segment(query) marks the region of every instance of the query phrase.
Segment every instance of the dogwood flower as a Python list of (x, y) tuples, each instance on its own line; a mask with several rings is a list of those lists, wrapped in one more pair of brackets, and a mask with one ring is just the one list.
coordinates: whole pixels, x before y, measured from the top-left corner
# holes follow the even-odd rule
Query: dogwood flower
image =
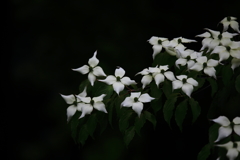
[[(75, 95), (64, 95), (60, 94), (64, 100), (65, 100), (67, 104), (71, 104), (70, 105), (67, 109), (67, 121), (69, 121), (74, 114), (75, 114), (77, 110), (80, 111), (81, 111), (81, 104), (82, 104), (80, 100), (78, 98), (77, 99)], [(87, 93), (86, 92), (86, 87), (81, 93), (76, 96), (82, 97), (86, 97)]]
[(87, 114), (91, 114), (91, 113), (93, 110), (93, 108), (98, 109), (96, 110), (101, 111), (107, 113), (107, 111), (105, 107), (105, 104), (102, 102), (104, 97), (107, 95), (105, 94), (104, 94), (100, 95), (101, 96), (90, 98), (92, 97), (86, 97), (76, 96), (77, 98), (83, 102), (83, 103), (78, 104), (80, 105), (82, 114), (81, 115), (79, 118), (79, 119), (84, 117)]
[(221, 125), (221, 127), (219, 129), (218, 134), (219, 132), (217, 140), (214, 141), (216, 142), (222, 139), (223, 138), (227, 137), (233, 132), (231, 131), (234, 130), (234, 132), (240, 136), (240, 117), (238, 117), (234, 118), (232, 122), (233, 124), (233, 129), (232, 128), (231, 123), (227, 117), (223, 116), (219, 116), (218, 118), (211, 120)]
[(181, 88), (184, 93), (190, 97), (191, 97), (191, 94), (193, 90), (193, 86), (198, 86), (198, 82), (192, 78), (187, 78), (187, 76), (185, 75), (178, 75), (180, 76), (176, 76), (178, 80), (172, 81), (172, 84), (173, 90), (178, 89), (180, 89)]
[(141, 94), (141, 92), (131, 92), (131, 93), (130, 97), (126, 97), (124, 101), (121, 104), (121, 106), (126, 107), (132, 107), (132, 109), (138, 114), (139, 118), (143, 109), (143, 103), (151, 102), (151, 101), (155, 99), (156, 98), (150, 97), (148, 93)]
[(199, 71), (204, 70), (204, 73), (215, 78), (216, 80), (216, 74), (215, 76), (216, 70), (213, 68), (216, 67), (218, 65), (218, 61), (213, 59), (209, 59), (209, 61), (206, 56), (200, 56), (202, 57), (199, 57), (195, 60), (198, 62), (194, 64), (190, 69), (191, 70)]
[(210, 43), (213, 39), (210, 33), (209, 32), (205, 32), (205, 33), (197, 35), (195, 36), (198, 37), (203, 37), (204, 39), (202, 41), (202, 48), (199, 50), (204, 50), (205, 48), (209, 48), (209, 45)]
[(234, 71), (235, 68), (240, 66), (240, 59), (234, 58), (233, 58), (231, 62), (232, 63), (231, 67)]
[(231, 27), (231, 28), (238, 32), (239, 33), (240, 33), (239, 28), (238, 22), (234, 20), (238, 19), (236, 17), (232, 17), (228, 16), (230, 17), (226, 17), (222, 20), (219, 22), (223, 24), (223, 31), (226, 31), (227, 30), (230, 25)]
[(152, 75), (148, 68), (143, 69), (140, 73), (139, 71), (136, 75), (140, 74), (143, 75), (142, 79), (141, 80), (142, 85), (143, 84), (142, 88), (144, 89), (146, 85), (150, 84), (153, 79)]
[(76, 69), (71, 69), (74, 71), (80, 72), (81, 74), (85, 74), (89, 73), (88, 76), (88, 78), (92, 86), (94, 85), (94, 81), (96, 80), (96, 77), (101, 76), (106, 76), (106, 75), (101, 67), (97, 66), (99, 62), (100, 61), (96, 58), (97, 52), (98, 51), (95, 51), (93, 57), (89, 59), (88, 63), (89, 65), (90, 66), (86, 65), (85, 65), (81, 67)]
[(240, 141), (237, 141), (235, 142), (230, 141), (224, 144), (220, 144), (215, 146), (222, 147), (223, 147), (227, 149), (227, 153), (226, 156), (227, 156), (229, 160), (235, 160), (236, 156), (237, 158), (240, 151)]
[(112, 85), (115, 92), (118, 94), (123, 90), (125, 85), (128, 86), (128, 85), (137, 84), (134, 80), (132, 80), (128, 77), (123, 77), (125, 74), (125, 70), (123, 68), (119, 67), (115, 70), (115, 76), (111, 75), (107, 76), (106, 79), (102, 80), (98, 80), (100, 81), (109, 84), (107, 85)]
[(167, 38), (153, 36), (147, 41), (152, 45), (154, 46), (152, 48), (154, 52), (153, 53), (153, 59), (155, 58), (158, 53), (160, 53), (164, 45), (165, 47), (169, 42)]

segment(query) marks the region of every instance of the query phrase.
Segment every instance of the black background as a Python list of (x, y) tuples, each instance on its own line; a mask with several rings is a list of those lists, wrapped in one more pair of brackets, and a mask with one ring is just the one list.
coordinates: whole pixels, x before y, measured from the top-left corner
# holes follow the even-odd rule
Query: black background
[(78, 159), (89, 160), (136, 159), (141, 160), (156, 156), (165, 159), (182, 158), (195, 159), (202, 146), (208, 142), (207, 130), (198, 123), (185, 129), (182, 134), (177, 130), (170, 130), (164, 120), (158, 122), (157, 130), (153, 132), (153, 127), (148, 123), (143, 131), (144, 137), (136, 136), (128, 149), (124, 146), (121, 134), (117, 129), (109, 129), (100, 136), (96, 137), (95, 140), (89, 139), (84, 147), (80, 147), (74, 144), (69, 127), (66, 122), (66, 111), (67, 105), (59, 94), (78, 94), (78, 84), (87, 77), (70, 69), (77, 68), (87, 63), (88, 59), (93, 55), (94, 51), (98, 51), (97, 57), (100, 61), (100, 65), (107, 74), (112, 74), (117, 66), (124, 68), (127, 76), (140, 82), (140, 77), (133, 77), (136, 73), (147, 67), (151, 66), (152, 60), (152, 46), (146, 42), (151, 36), (166, 37), (170, 39), (181, 36), (186, 38), (199, 40), (198, 44), (191, 44), (190, 48), (197, 50), (201, 47), (200, 39), (194, 36), (205, 32), (202, 28), (209, 28), (215, 30), (222, 30), (221, 25), (217, 26), (218, 22), (227, 16), (234, 16), (239, 18), (239, 11), (240, 2), (231, 0), (225, 1), (177, 1), (171, 0), (165, 1), (143, 0), (133, 1), (87, 0), (10, 0), (4, 10), (4, 21), (2, 32), (2, 56), (1, 60), (3, 81), (2, 86), (4, 97), (2, 108), (3, 118), (3, 140), (6, 144), (8, 159), (37, 160), (49, 159), (53, 160)]

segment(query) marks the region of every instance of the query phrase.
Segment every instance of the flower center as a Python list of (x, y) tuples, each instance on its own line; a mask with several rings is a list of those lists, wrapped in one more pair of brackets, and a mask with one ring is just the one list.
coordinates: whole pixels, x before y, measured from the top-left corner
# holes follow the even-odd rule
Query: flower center
[(226, 50), (229, 51), (232, 49), (228, 46), (226, 46)]
[(93, 70), (93, 68), (91, 67), (89, 67), (89, 72), (92, 72)]
[(231, 21), (231, 17), (229, 15), (227, 18), (227, 21)]
[(92, 101), (91, 99), (90, 104), (93, 105), (94, 103), (93, 99)]
[(203, 68), (206, 68), (207, 67), (207, 63), (205, 61), (203, 64)]
[(222, 39), (222, 35), (220, 33), (218, 36), (218, 39), (222, 40), (220, 39)]
[(186, 83), (187, 79), (185, 78), (181, 81), (184, 83)]
[(121, 82), (119, 81), (122, 79), (118, 76), (117, 78), (116, 76), (117, 81)]
[(187, 61), (188, 61), (192, 58), (189, 56), (186, 57)]
[(233, 143), (233, 148), (237, 148), (238, 147), (237, 143)]
[(158, 43), (158, 44), (162, 44), (162, 42), (159, 38)]
[(182, 40), (180, 39), (178, 39), (178, 43), (182, 43)]
[(134, 102), (138, 102), (138, 98), (136, 96), (134, 99)]
[(162, 69), (160, 72), (163, 74), (165, 71)]

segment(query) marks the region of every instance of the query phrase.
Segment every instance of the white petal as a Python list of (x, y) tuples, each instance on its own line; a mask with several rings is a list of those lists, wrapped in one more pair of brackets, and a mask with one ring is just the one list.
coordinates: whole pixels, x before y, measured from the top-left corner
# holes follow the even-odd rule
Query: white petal
[(93, 86), (96, 79), (96, 76), (92, 73), (91, 72), (88, 74), (88, 78), (92, 86)]
[(185, 83), (184, 85), (183, 83), (182, 90), (183, 92), (190, 97), (191, 97), (191, 94), (193, 90), (193, 85), (189, 84), (190, 83)]
[(152, 73), (157, 73), (155, 72), (160, 73), (160, 68), (156, 67), (149, 67), (149, 72)]
[(224, 144), (216, 145), (217, 146), (226, 148), (227, 150), (233, 148), (233, 143), (234, 142), (230, 141)]
[(195, 62), (196, 61), (190, 60), (187, 62), (187, 65), (188, 69), (189, 69), (194, 66)]
[(173, 56), (176, 56), (176, 52), (174, 48), (170, 46), (166, 46), (165, 48), (166, 52)]
[(122, 68), (120, 67), (116, 69), (115, 72), (115, 76), (118, 77), (122, 78), (125, 74), (125, 70)]
[(161, 70), (165, 71), (169, 69), (168, 65), (162, 65), (164, 66), (159, 66), (160, 72)]
[(96, 76), (106, 76), (106, 75), (101, 67), (97, 66), (98, 67), (93, 68), (93, 74)]
[(111, 85), (116, 82), (116, 77), (115, 77), (111, 75), (105, 78), (107, 79), (104, 80), (97, 80), (105, 83), (107, 83), (109, 85)]
[(232, 63), (231, 67), (234, 71), (235, 68), (240, 66), (240, 59), (234, 58), (233, 58), (231, 62)]
[(186, 59), (180, 58), (175, 62), (175, 64), (179, 69), (179, 65), (180, 63), (182, 67), (183, 66), (186, 65), (187, 61)]
[(213, 39), (211, 38), (204, 38), (202, 41), (202, 43), (203, 47), (199, 50), (204, 50), (205, 48), (209, 46), (209, 45)]
[(91, 99), (90, 97), (83, 97), (77, 96), (77, 98), (79, 98), (82, 102), (86, 103), (90, 103)]
[(74, 71), (80, 72), (81, 74), (85, 74), (89, 72), (89, 66), (87, 65), (85, 65), (81, 67), (76, 69), (71, 69)]
[(220, 40), (218, 39), (214, 39), (210, 42), (209, 47), (209, 48), (213, 49), (214, 48), (220, 44)]
[(162, 45), (154, 45), (152, 48), (154, 52), (153, 53), (153, 60), (156, 56), (156, 55), (160, 53), (162, 49)]
[(218, 38), (218, 35), (221, 33), (219, 31), (215, 31), (207, 28), (204, 28), (207, 30), (211, 33), (214, 38)]
[(234, 48), (234, 50), (230, 50), (230, 55), (235, 58), (240, 59), (240, 48), (235, 50)]
[(86, 97), (87, 96), (87, 92), (86, 91), (87, 87), (85, 87), (83, 91), (79, 94), (77, 95), (81, 97)]
[(240, 125), (234, 125), (233, 129), (236, 134), (240, 136)]
[(140, 75), (145, 75), (149, 74), (149, 70), (146, 68), (144, 69), (140, 72), (139, 72), (135, 75), (142, 74)]
[(175, 77), (177, 77), (177, 79), (178, 79), (182, 81), (182, 80), (187, 78), (187, 76), (185, 75), (180, 75)]
[(187, 84), (188, 83), (194, 86), (198, 86), (198, 82), (192, 78), (188, 78), (187, 80)]
[(124, 85), (120, 82), (115, 82), (114, 84), (113, 82), (113, 87), (114, 91), (118, 94), (124, 89)]
[(230, 124), (230, 123), (229, 119), (225, 116), (219, 116), (218, 118), (214, 119), (211, 120), (214, 121), (214, 122), (219, 124), (223, 126), (229, 126)]
[(203, 64), (199, 63), (195, 63), (192, 67), (188, 68), (191, 70), (200, 71), (203, 69)]
[(213, 59), (209, 59), (207, 63), (207, 66), (212, 67), (214, 67), (218, 65), (218, 61)]
[(139, 118), (142, 111), (143, 107), (143, 103), (139, 102), (135, 102), (134, 104), (133, 102), (132, 109), (138, 114)]
[(173, 72), (169, 71), (165, 72), (164, 73), (165, 77), (169, 80), (172, 81), (176, 80), (175, 76), (174, 76)]
[(236, 144), (237, 142), (237, 149), (240, 153), (240, 141), (235, 141)]
[(163, 74), (159, 73), (160, 74), (156, 74), (154, 77), (155, 81), (157, 86), (159, 86), (159, 84), (163, 82), (165, 78)]
[(144, 89), (146, 85), (150, 84), (152, 80), (152, 76), (148, 75), (147, 75), (143, 76), (143, 77), (141, 81), (142, 85), (143, 84), (142, 88)]
[(134, 99), (135, 97), (138, 98), (140, 97), (141, 93), (142, 92), (131, 92), (131, 93), (130, 97)]
[(81, 111), (82, 109), (82, 105), (84, 105), (84, 103), (78, 103), (76, 107), (78, 111)]
[(216, 71), (215, 68), (211, 67), (207, 67), (204, 69), (204, 73), (211, 77), (214, 77), (216, 80), (216, 73), (215, 75)]
[(239, 28), (238, 22), (234, 21), (231, 21), (230, 25), (233, 29), (239, 33), (240, 33)]
[(221, 126), (219, 129), (218, 133), (218, 137), (217, 140), (214, 141), (217, 142), (222, 139), (227, 137), (232, 133), (232, 129), (231, 126)]
[(233, 119), (233, 123), (236, 124), (240, 124), (240, 117), (236, 117)]
[(72, 105), (68, 107), (67, 110), (67, 121), (69, 121), (71, 117), (75, 114), (77, 109), (76, 106)]
[(148, 41), (151, 45), (155, 45), (159, 43), (158, 42), (159, 38), (155, 36), (152, 36)]
[(92, 67), (98, 66), (96, 65), (100, 62), (99, 61), (96, 57), (97, 51), (95, 51), (93, 57), (89, 59), (88, 64)]
[(206, 56), (202, 56), (200, 57), (199, 57), (195, 60), (199, 63), (202, 64), (206, 62), (207, 62), (207, 57)]
[(219, 53), (219, 61), (226, 60), (228, 59), (230, 55), (228, 51), (226, 50)]
[(211, 34), (209, 32), (205, 32), (205, 33), (197, 35), (195, 36), (198, 37), (206, 37), (204, 38), (208, 37), (211, 37)]
[(80, 117), (79, 118), (79, 119), (82, 118), (87, 114), (91, 114), (91, 113), (93, 110), (93, 106), (89, 104), (84, 104), (80, 107), (82, 108), (82, 113)]
[(182, 43), (187, 43), (194, 42), (198, 42), (195, 40), (183, 38), (181, 38)]
[(103, 101), (103, 99), (106, 95), (107, 94), (103, 94), (97, 97), (93, 97), (92, 100), (95, 102)]
[(217, 53), (218, 55), (221, 51), (222, 52), (226, 50), (226, 47), (222, 46), (216, 46), (212, 52), (213, 53)]
[(95, 102), (93, 105), (94, 108), (100, 111), (107, 113), (107, 111), (105, 107), (105, 104), (102, 102)]
[(132, 80), (128, 77), (123, 77), (120, 81), (125, 85), (126, 85), (129, 86), (127, 85), (138, 84), (133, 80)]
[(235, 148), (230, 148), (227, 153), (226, 155), (229, 159), (230, 160), (235, 160), (235, 159), (238, 155), (239, 154), (237, 149)]
[(73, 104), (76, 100), (74, 95), (64, 95), (60, 94), (67, 104)]
[(144, 103), (149, 102), (150, 102), (154, 99), (156, 98), (154, 98), (149, 96), (149, 94), (145, 93), (146, 94), (143, 94), (139, 97), (139, 101)]
[(183, 84), (182, 81), (176, 80), (174, 81), (172, 81), (172, 86), (173, 90), (181, 88)]
[(131, 97), (126, 97), (125, 99), (121, 104), (121, 106), (126, 107), (131, 107), (133, 105), (134, 101), (135, 100)]

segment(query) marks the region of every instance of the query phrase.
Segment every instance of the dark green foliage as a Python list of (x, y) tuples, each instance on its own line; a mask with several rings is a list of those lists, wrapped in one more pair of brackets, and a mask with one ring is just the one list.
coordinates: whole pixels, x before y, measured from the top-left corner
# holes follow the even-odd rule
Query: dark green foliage
[(238, 75), (235, 81), (235, 86), (236, 90), (240, 93), (240, 75)]
[(157, 121), (154, 115), (147, 111), (144, 111), (143, 113), (145, 118), (153, 124), (154, 130), (156, 127), (156, 125)]
[(173, 94), (168, 98), (170, 99), (167, 99), (165, 103), (163, 108), (164, 118), (165, 120), (168, 124), (170, 127), (171, 121), (171, 120), (175, 106), (176, 100), (177, 102), (178, 94)]
[(130, 142), (133, 138), (135, 134), (135, 129), (133, 125), (132, 127), (131, 127), (126, 130), (125, 131), (124, 137), (124, 141), (126, 145), (127, 146), (128, 146)]
[(209, 156), (211, 152), (210, 153), (211, 149), (211, 145), (210, 144), (206, 144), (201, 150), (198, 155), (197, 160), (206, 160)]
[(201, 109), (198, 102), (191, 98), (189, 100), (189, 104), (191, 108), (193, 118), (192, 119), (192, 123), (194, 123), (200, 114), (201, 113)]
[(211, 96), (213, 97), (215, 93), (216, 93), (218, 88), (216, 80), (211, 78), (207, 78), (207, 79), (211, 86)]
[(150, 93), (150, 95), (155, 98), (152, 102), (151, 100), (151, 107), (152, 107), (154, 112), (156, 113), (161, 109), (163, 105), (162, 104), (162, 94), (163, 94), (162, 90), (157, 87), (155, 83), (156, 82), (152, 82), (150, 85), (150, 90), (151, 88)]
[(135, 119), (134, 127), (136, 132), (137, 132), (138, 135), (141, 135), (140, 130), (141, 132), (141, 129), (144, 125), (146, 121), (145, 115), (143, 114), (141, 114), (139, 118), (138, 115)]
[(180, 104), (179, 102), (179, 104), (176, 108), (175, 113), (175, 119), (177, 124), (181, 131), (182, 131), (182, 124), (187, 113), (188, 107), (188, 102), (187, 104), (188, 99), (183, 100)]

